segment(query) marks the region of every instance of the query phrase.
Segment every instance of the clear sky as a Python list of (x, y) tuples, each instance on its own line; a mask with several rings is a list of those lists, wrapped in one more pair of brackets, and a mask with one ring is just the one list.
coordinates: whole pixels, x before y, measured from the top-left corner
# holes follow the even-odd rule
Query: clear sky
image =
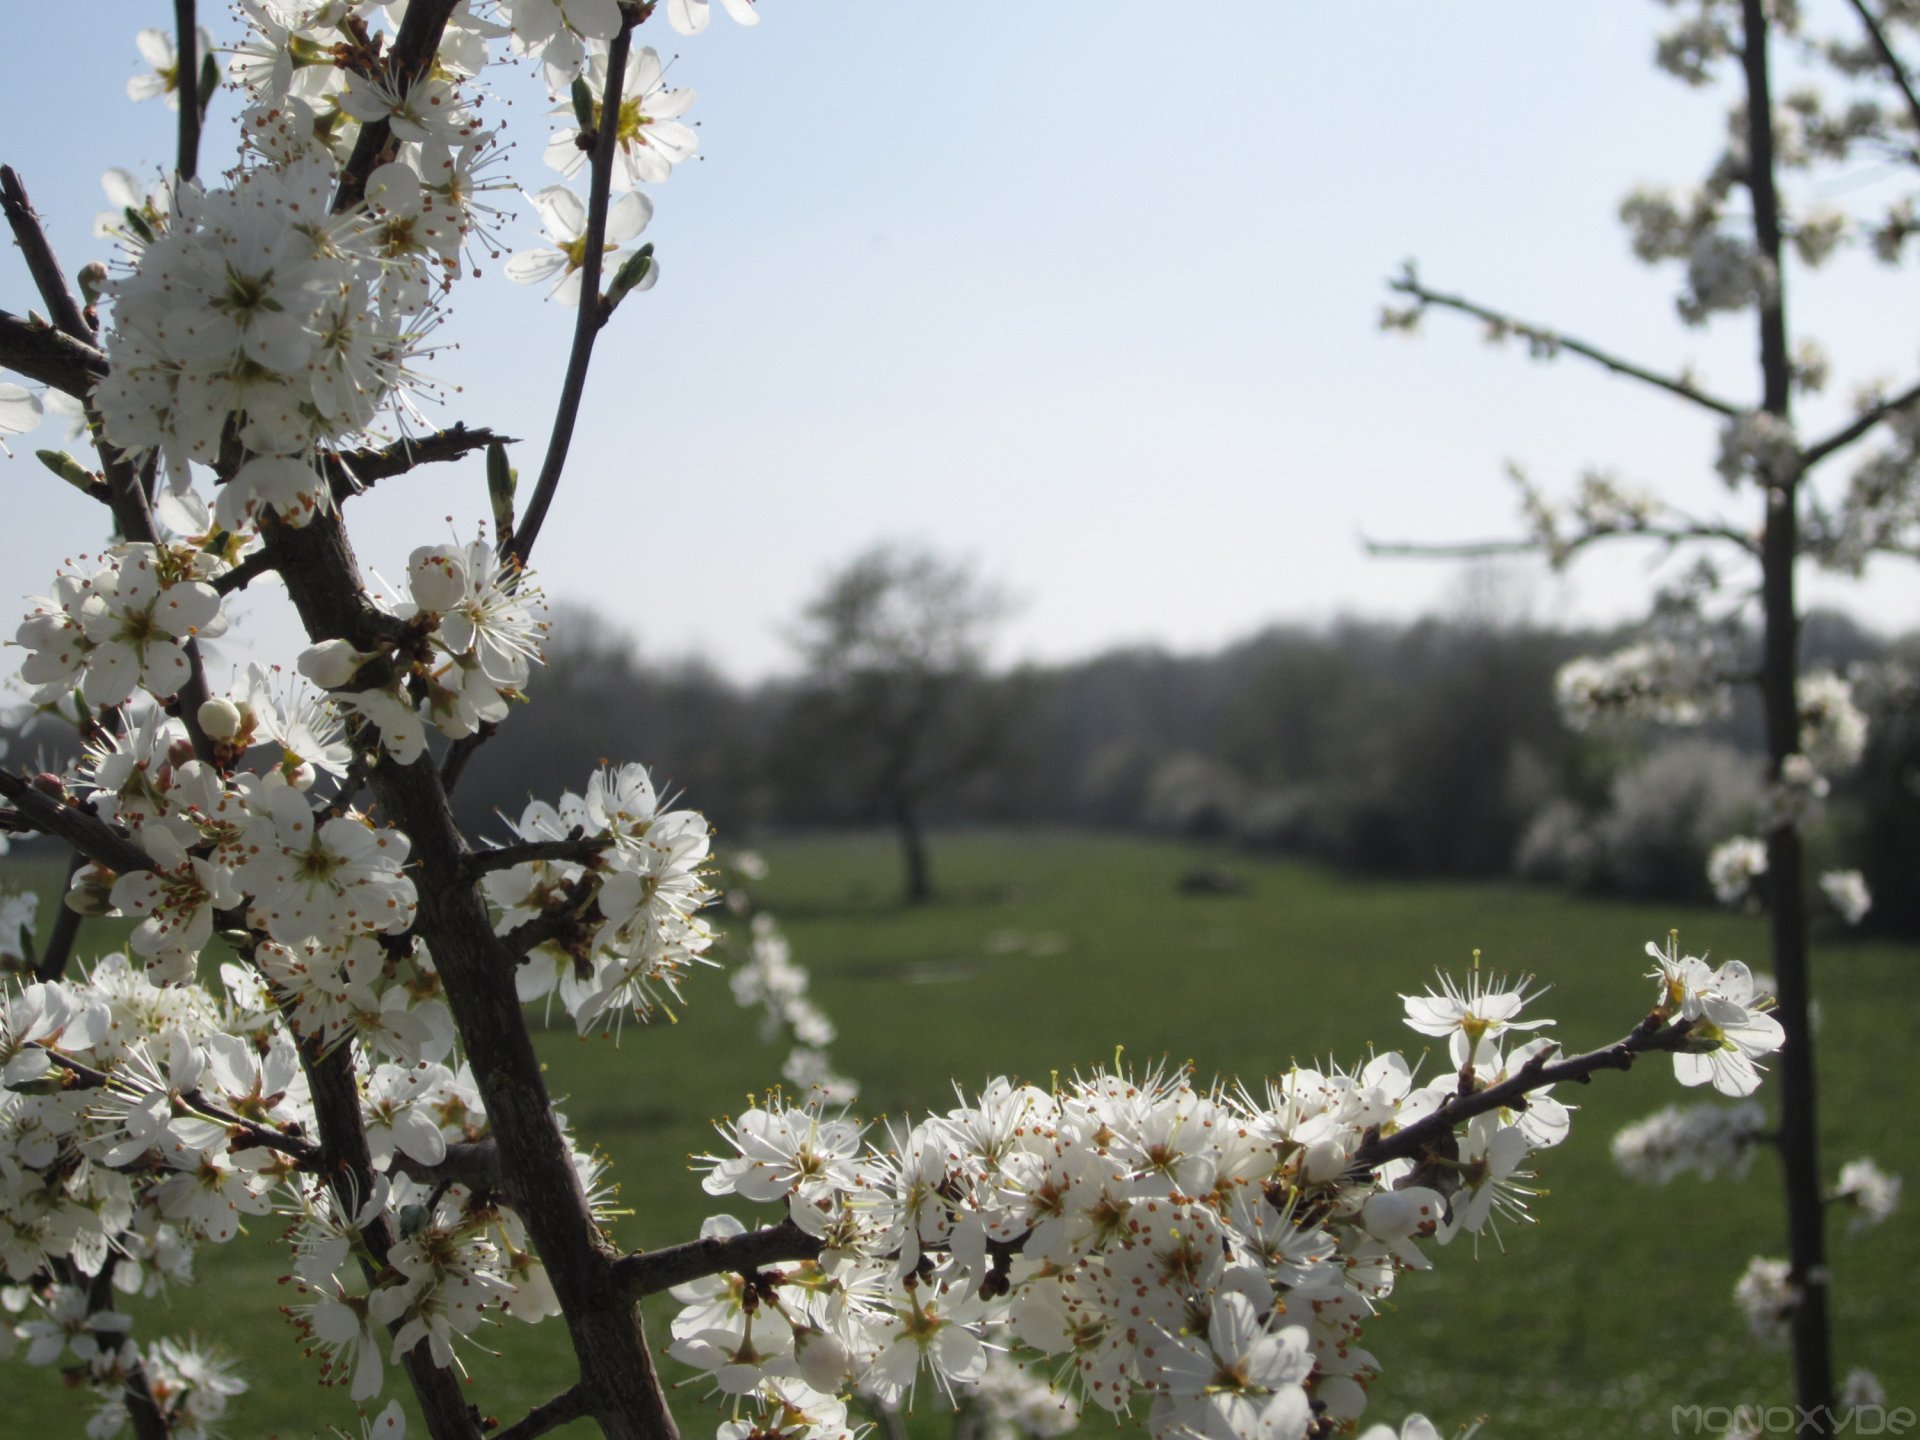
[[(1636, 182), (1692, 182), (1717, 145), (1724, 96), (1687, 90), (1650, 68), (1654, 29), (1670, 13), (1652, 3), (1214, 3), (933, 4), (931, 0), (762, 0), (763, 25), (742, 31), (719, 12), (705, 36), (647, 35), (697, 92), (702, 156), (653, 189), (661, 284), (624, 308), (604, 336), (568, 478), (534, 561), (550, 593), (606, 611), (655, 658), (695, 653), (744, 678), (789, 664), (781, 630), (830, 568), (880, 538), (924, 542), (969, 559), (1022, 600), (1002, 656), (1062, 659), (1121, 642), (1209, 646), (1278, 620), (1411, 615), (1458, 598), (1460, 567), (1366, 559), (1360, 535), (1433, 539), (1509, 535), (1517, 525), (1507, 459), (1561, 491), (1592, 463), (1749, 522), (1712, 474), (1712, 417), (1569, 360), (1541, 367), (1439, 314), (1413, 342), (1376, 332), (1385, 279), (1413, 255), (1427, 278), (1671, 370), (1688, 363), (1732, 398), (1757, 393), (1747, 322), (1689, 331), (1672, 316), (1672, 277), (1635, 265), (1613, 214)], [(8, 5), (0, 22), (0, 157), (19, 168), (73, 270), (101, 249), (87, 234), (107, 165), (152, 171), (172, 152), (166, 111), (124, 99), (138, 26), (169, 23), (160, 0), (90, 0), (84, 5)], [(490, 268), (458, 290), (435, 374), (458, 387), (441, 414), (526, 438), (518, 463), (538, 468), (572, 317)], [(1811, 430), (1842, 415), (1853, 381), (1920, 374), (1912, 277), (1858, 260), (1791, 289), (1795, 328), (1823, 339), (1837, 362), (1831, 395), (1802, 408)], [(30, 458), (45, 428), (0, 464), (10, 503), (0, 562), (19, 595), (43, 592), (60, 557), (99, 543), (102, 517)], [(388, 482), (349, 517), (368, 562), (392, 575), (413, 546), (470, 534), (487, 509), (479, 462)], [(1620, 619), (1643, 607), (1651, 557), (1624, 552), (1528, 588), (1541, 619)], [(1891, 630), (1920, 624), (1920, 575), (1890, 567), (1864, 583), (1813, 585)], [(530, 84), (504, 110), (520, 183), (543, 186), (544, 104)], [(263, 646), (291, 635), (289, 618), (263, 599), (238, 628)], [(0, 306), (27, 308), (30, 285), (16, 257), (0, 274)], [(1864, 170), (1839, 195), (1875, 193)]]

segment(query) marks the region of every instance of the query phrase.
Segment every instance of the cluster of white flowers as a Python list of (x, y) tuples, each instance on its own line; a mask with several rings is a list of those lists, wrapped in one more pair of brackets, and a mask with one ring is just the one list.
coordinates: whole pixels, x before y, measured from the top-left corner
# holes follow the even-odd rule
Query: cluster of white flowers
[(1746, 1318), (1750, 1332), (1761, 1344), (1772, 1347), (1784, 1346), (1788, 1340), (1793, 1316), (1800, 1299), (1800, 1290), (1790, 1282), (1790, 1265), (1784, 1259), (1753, 1257), (1735, 1286), (1733, 1296), (1736, 1304)]
[[(425, 751), (427, 726), (452, 739), (462, 739), (504, 719), (541, 655), (546, 629), (543, 597), (516, 565), (502, 562), (492, 546), (479, 540), (467, 545), (421, 546), (410, 555), (405, 596), (389, 607), (392, 616), (407, 623), (407, 639), (402, 649), (368, 654), (341, 640), (324, 641), (303, 652), (297, 665), (302, 675), (328, 690), (334, 703), (376, 729), (382, 751), (398, 764), (412, 764)], [(377, 676), (381, 683), (366, 685), (368, 675)]]
[(51, 596), (33, 598), (28, 616), (16, 632), (15, 643), (29, 651), (20, 671), (36, 705), (50, 704), (78, 688), (92, 705), (118, 705), (140, 688), (159, 699), (172, 698), (188, 680), (191, 670), (185, 643), (199, 637), (213, 638), (225, 630), (219, 595), (208, 582), (227, 567), (209, 552), (186, 546), (118, 545), (84, 571), (62, 571), (56, 576)]
[(1707, 1180), (1724, 1174), (1739, 1179), (1748, 1170), (1766, 1129), (1765, 1111), (1756, 1103), (1750, 1101), (1732, 1107), (1708, 1103), (1686, 1106), (1670, 1105), (1621, 1129), (1612, 1140), (1613, 1158), (1624, 1174), (1644, 1184), (1666, 1184), (1679, 1175), (1691, 1173)]
[(833, 1022), (808, 995), (810, 973), (792, 959), (791, 946), (771, 915), (763, 913), (753, 916), (749, 957), (728, 976), (736, 1000), (743, 1008), (762, 1010), (761, 1039), (769, 1044), (786, 1035), (793, 1041), (782, 1076), (801, 1093), (816, 1093), (832, 1103), (848, 1103), (858, 1096), (858, 1082), (834, 1072), (827, 1050), (837, 1036)]
[(1819, 770), (1829, 776), (1841, 775), (1858, 764), (1864, 752), (1867, 738), (1867, 721), (1854, 699), (1852, 683), (1831, 671), (1820, 671), (1801, 676), (1797, 686), (1800, 726), (1799, 749)]
[[(1418, 1241), (1482, 1233), (1500, 1217), (1527, 1220), (1531, 1154), (1566, 1138), (1571, 1112), (1540, 1085), (1521, 1107), (1484, 1106), (1417, 1156), (1371, 1160), (1371, 1145), (1550, 1059), (1558, 1042), (1532, 1034), (1552, 1022), (1521, 1018), (1530, 984), (1483, 983), (1477, 968), (1468, 984), (1405, 999), (1409, 1026), (1448, 1041), (1453, 1065), (1422, 1084), (1398, 1052), (1348, 1070), (1295, 1068), (1262, 1088), (1198, 1084), (1188, 1072), (1100, 1070), (1045, 1089), (997, 1078), (970, 1102), (866, 1141), (862, 1126), (814, 1097), (797, 1106), (777, 1096), (722, 1126), (723, 1152), (706, 1157), (708, 1193), (783, 1206), (785, 1218), (820, 1243), (819, 1259), (679, 1285), (672, 1354), (708, 1374), (744, 1415), (818, 1414), (821, 1434), (841, 1434), (836, 1396), (857, 1388), (891, 1405), (912, 1394), (922, 1375), (942, 1393), (966, 1392), (989, 1376), (989, 1355), (1008, 1345), (1039, 1354), (1066, 1396), (1119, 1414), (1144, 1405), (1154, 1434), (1303, 1437), (1316, 1416), (1357, 1419), (1377, 1364), (1357, 1341), (1402, 1269), (1430, 1267)], [(1755, 1009), (1749, 972), (1650, 947), (1658, 962), (1656, 1011), (1675, 1024), (1677, 1077), (1743, 1096), (1758, 1082), (1751, 1058), (1778, 1047), (1778, 1026)], [(746, 1233), (740, 1220), (721, 1214), (702, 1233), (721, 1241)]]
[(1623, 486), (1612, 476), (1600, 471), (1585, 471), (1570, 507), (1550, 501), (1518, 467), (1510, 467), (1510, 474), (1521, 489), (1523, 515), (1530, 535), (1556, 569), (1564, 566), (1582, 545), (1602, 537), (1643, 532), (1656, 522), (1664, 506), (1652, 492)]
[(583, 795), (567, 793), (557, 806), (531, 801), (514, 830), (524, 841), (584, 840), (595, 843), (585, 858), (532, 860), (487, 874), (483, 885), (501, 935), (558, 915), (569, 919), (528, 951), (517, 980), (523, 1002), (557, 996), (582, 1034), (595, 1027), (614, 1028), (628, 1012), (643, 1020), (668, 1001), (678, 999), (680, 982), (692, 964), (703, 961), (713, 941), (713, 930), (695, 913), (715, 895), (701, 871), (710, 849), (710, 828), (697, 811), (664, 809), (644, 766), (630, 765), (596, 772)]
[(1858, 926), (1872, 906), (1872, 898), (1863, 876), (1858, 870), (1823, 872), (1819, 881), (1821, 891), (1845, 923), (1851, 926)]
[(1752, 836), (1736, 836), (1720, 843), (1710, 853), (1707, 864), (1707, 875), (1716, 897), (1721, 903), (1732, 906), (1744, 904), (1753, 896), (1755, 884), (1768, 870), (1768, 858), (1764, 842)]
[(1716, 469), (1730, 487), (1750, 480), (1767, 487), (1783, 485), (1796, 477), (1801, 462), (1798, 438), (1790, 423), (1766, 411), (1747, 411), (1728, 421), (1722, 429)]
[(1600, 719), (1648, 719), (1670, 724), (1691, 725), (1725, 712), (1729, 699), (1718, 650), (1707, 642), (1656, 638), (1601, 656), (1582, 656), (1562, 666), (1555, 678), (1556, 697), (1566, 724), (1581, 730)]
[(1855, 1212), (1849, 1223), (1850, 1231), (1856, 1234), (1881, 1224), (1897, 1209), (1902, 1186), (1901, 1178), (1883, 1172), (1870, 1158), (1863, 1157), (1843, 1165), (1831, 1198), (1851, 1206)]

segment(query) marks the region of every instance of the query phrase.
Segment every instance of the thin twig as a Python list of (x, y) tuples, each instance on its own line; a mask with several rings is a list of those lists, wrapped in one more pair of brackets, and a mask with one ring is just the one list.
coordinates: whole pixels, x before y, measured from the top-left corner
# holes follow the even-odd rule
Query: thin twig
[[(209, 1100), (196, 1089), (173, 1093), (180, 1106), (196, 1115), (224, 1126), (251, 1145), (289, 1155), (303, 1170), (318, 1170), (320, 1162), (321, 1146), (304, 1137), (247, 1119)], [(50, 1061), (73, 1076), (75, 1089), (114, 1088), (115, 1077), (37, 1042), (30, 1042), (26, 1048), (43, 1051)]]
[(495, 442), (510, 444), (518, 442), (484, 428), (468, 429), (463, 423), (417, 438), (402, 439), (389, 446), (321, 454), (321, 466), (336, 500), (345, 500), (365, 490), (378, 480), (406, 473), (422, 464), (455, 460)]
[(1872, 406), (1824, 439), (1805, 448), (1801, 456), (1801, 469), (1803, 473), (1831, 455), (1861, 438), (1876, 425), (1920, 402), (1920, 381), (1895, 396)]
[[(35, 968), (35, 979), (42, 982), (54, 981), (61, 978), (70, 959), (83, 917), (80, 912), (60, 902), (45, 950)], [(67, 886), (88, 861), (82, 853), (75, 849), (70, 855), (67, 876)], [(67, 887), (62, 887), (63, 898)]]
[(1598, 543), (1619, 540), (1655, 540), (1671, 546), (1698, 540), (1717, 540), (1732, 544), (1752, 555), (1759, 550), (1754, 538), (1726, 526), (1702, 523), (1683, 526), (1648, 526), (1591, 532), (1566, 540), (1557, 548), (1543, 541), (1531, 539), (1510, 539), (1446, 542), (1380, 541), (1361, 536), (1364, 551), (1371, 557), (1472, 558), (1551, 551), (1568, 556)]
[(1906, 103), (1910, 120), (1914, 124), (1916, 131), (1920, 131), (1920, 99), (1904, 66), (1892, 48), (1882, 28), (1863, 0), (1848, 0), (1860, 18), (1891, 77)]
[(555, 494), (571, 443), (597, 334), (609, 317), (600, 292), (606, 227), (625, 66), (630, 47), (633, 14), (623, 10), (623, 24), (609, 45), (605, 88), (601, 101), (601, 121), (592, 153), (587, 222), (583, 245), (579, 300), (574, 337), (547, 453), (531, 498), (514, 534), (503, 549), (503, 557), (525, 564)]
[(1669, 1023), (1651, 1014), (1631, 1034), (1611, 1045), (1552, 1063), (1543, 1049), (1503, 1081), (1465, 1095), (1452, 1096), (1426, 1117), (1387, 1136), (1371, 1131), (1349, 1162), (1349, 1172), (1373, 1169), (1394, 1159), (1418, 1157), (1443, 1134), (1448, 1134), (1473, 1117), (1503, 1108), (1517, 1108), (1527, 1093), (1565, 1081), (1585, 1083), (1595, 1072), (1606, 1069), (1629, 1070), (1638, 1054), (1681, 1050), (1693, 1023), (1685, 1019)]
[(475, 732), (456, 741), (449, 749), (440, 773), (440, 780), (443, 791), (451, 797), (472, 756), (497, 727), (491, 722), (484, 722)]
[(1577, 338), (1531, 324), (1462, 297), (1430, 290), (1409, 273), (1389, 282), (1390, 288), (1425, 305), (1433, 305), (1467, 314), (1542, 348), (1547, 353), (1563, 350), (1594, 362), (1613, 373), (1637, 380), (1730, 418), (1744, 413), (1744, 408), (1712, 395), (1684, 379), (1658, 373)]
[(0, 205), (22, 251), (30, 273), (56, 327), (74, 339), (91, 345), (96, 333), (69, 286), (16, 171), (9, 166), (0, 166)]
[(532, 1440), (576, 1419), (589, 1415), (593, 1411), (585, 1386), (576, 1384), (551, 1399), (533, 1408), (522, 1419), (492, 1435), (491, 1440)]
[(182, 181), (194, 179), (197, 169), (201, 127), (201, 96), (199, 90), (199, 66), (200, 60), (195, 0), (174, 0), (175, 26), (177, 34), (176, 59), (176, 85), (179, 114), (176, 171)]

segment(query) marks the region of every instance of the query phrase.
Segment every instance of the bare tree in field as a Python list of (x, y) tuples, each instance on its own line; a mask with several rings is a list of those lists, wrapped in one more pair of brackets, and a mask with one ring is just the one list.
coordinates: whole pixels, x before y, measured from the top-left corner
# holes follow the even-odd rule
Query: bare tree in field
[[(1648, 365), (1427, 283), (1410, 264), (1392, 287), (1405, 301), (1385, 313), (1388, 328), (1411, 329), (1431, 309), (1475, 318), (1493, 340), (1520, 339), (1537, 360), (1571, 355), (1676, 397), (1720, 427), (1719, 467), (1733, 506), (1725, 516), (1697, 516), (1590, 472), (1571, 505), (1558, 506), (1523, 482), (1530, 536), (1522, 541), (1374, 547), (1380, 553), (1477, 554), (1535, 548), (1558, 567), (1600, 540), (1641, 539), (1698, 553), (1698, 563), (1657, 601), (1650, 638), (1605, 659), (1577, 662), (1561, 672), (1560, 693), (1573, 723), (1625, 712), (1683, 724), (1719, 712), (1734, 686), (1756, 686), (1764, 711), (1771, 791), (1755, 823), (1765, 838), (1734, 842), (1721, 864), (1765, 876), (1779, 1017), (1786, 1031), (1776, 1139), (1784, 1174), (1788, 1259), (1776, 1294), (1789, 1322), (1801, 1434), (1832, 1434), (1838, 1401), (1829, 1338), (1825, 1205), (1837, 1196), (1825, 1186), (1818, 1147), (1808, 914), (1813, 888), (1805, 871), (1802, 828), (1833, 775), (1858, 760), (1865, 727), (1844, 678), (1802, 672), (1800, 577), (1806, 564), (1857, 575), (1873, 555), (1920, 556), (1920, 486), (1916, 486), (1920, 385), (1862, 391), (1852, 416), (1822, 435), (1802, 435), (1794, 421), (1795, 394), (1822, 388), (1830, 365), (1816, 344), (1795, 341), (1787, 307), (1793, 277), (1857, 241), (1888, 265), (1899, 262), (1917, 228), (1910, 181), (1920, 160), (1920, 98), (1900, 49), (1920, 43), (1920, 6), (1852, 0), (1825, 13), (1846, 29), (1832, 37), (1812, 34), (1797, 5), (1751, 0), (1664, 0), (1680, 18), (1658, 41), (1657, 64), (1693, 87), (1732, 79), (1727, 145), (1699, 185), (1685, 192), (1637, 189), (1620, 207), (1639, 259), (1683, 271), (1677, 310), (1690, 325), (1738, 314), (1753, 327), (1757, 363), (1750, 390), (1721, 392), (1691, 373)], [(1837, 166), (1877, 161), (1898, 176), (1853, 215), (1801, 198)], [(1776, 72), (1790, 50), (1824, 70), (1829, 87), (1777, 93)], [(1821, 887), (1843, 912), (1865, 903), (1856, 877), (1824, 876)], [(1738, 645), (1757, 617), (1758, 663)]]
[(793, 640), (806, 664), (806, 679), (794, 706), (789, 740), (829, 790), (892, 827), (901, 842), (906, 902), (923, 903), (934, 895), (926, 831), (927, 807), (963, 784), (1006, 751), (1018, 707), (1007, 688), (987, 674), (985, 658), (994, 633), (1008, 612), (1007, 598), (965, 565), (925, 550), (883, 544), (866, 551), (829, 577), (819, 594), (807, 606)]

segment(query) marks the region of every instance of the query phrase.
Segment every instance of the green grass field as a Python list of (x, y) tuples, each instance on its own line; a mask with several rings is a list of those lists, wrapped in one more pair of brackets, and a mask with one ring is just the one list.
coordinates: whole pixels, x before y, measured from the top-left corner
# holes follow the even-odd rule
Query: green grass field
[[(1375, 1044), (1417, 1055), (1426, 1042), (1401, 1026), (1399, 994), (1424, 987), (1436, 965), (1464, 969), (1475, 946), (1493, 970), (1536, 973), (1554, 988), (1539, 1006), (1573, 1049), (1616, 1039), (1647, 1009), (1644, 944), (1678, 925), (1687, 948), (1765, 965), (1761, 926), (1754, 917), (1593, 903), (1519, 886), (1356, 882), (1295, 864), (1212, 854), (1191, 846), (1076, 834), (984, 834), (941, 837), (934, 848), (940, 902), (912, 910), (895, 903), (897, 857), (881, 838), (811, 839), (771, 843), (761, 903), (780, 917), (841, 1035), (834, 1059), (863, 1082), (865, 1115), (950, 1104), (952, 1081), (972, 1086), (1003, 1071), (1034, 1081), (1113, 1059), (1189, 1061), (1201, 1075), (1260, 1076), (1315, 1057), (1353, 1060)], [(1683, 1096), (1663, 1059), (1564, 1097), (1581, 1105), (1570, 1140), (1539, 1158), (1538, 1222), (1491, 1244), (1434, 1249), (1435, 1271), (1408, 1277), (1367, 1336), (1383, 1367), (1369, 1417), (1395, 1421), (1422, 1408), (1447, 1430), (1484, 1414), (1497, 1440), (1673, 1433), (1670, 1406), (1785, 1403), (1785, 1357), (1755, 1350), (1729, 1296), (1749, 1256), (1783, 1249), (1777, 1168), (1764, 1155), (1744, 1182), (1641, 1189), (1614, 1172), (1607, 1142), (1619, 1124)], [(611, 1155), (628, 1207), (622, 1242), (653, 1246), (691, 1237), (707, 1207), (685, 1157), (711, 1148), (710, 1123), (777, 1079), (779, 1061), (714, 971), (694, 977), (679, 1024), (627, 1029), (619, 1049), (557, 1029), (544, 1036), (550, 1083), (576, 1128)], [(1916, 1096), (1911, 1057), (1920, 1041), (1920, 949), (1816, 936), (1827, 1169), (1866, 1153), (1897, 1174), (1920, 1175), (1920, 1143), (1901, 1121)], [(316, 1392), (284, 1319), (271, 1223), (203, 1260), (203, 1285), (139, 1312), (141, 1330), (219, 1337), (254, 1384), (233, 1414), (232, 1435), (308, 1436), (352, 1421), (344, 1392)], [(1920, 1408), (1920, 1232), (1906, 1212), (1859, 1239), (1832, 1226), (1838, 1362), (1876, 1370), (1894, 1402)], [(470, 1349), (473, 1399), (507, 1423), (567, 1382), (565, 1333), (556, 1323), (490, 1332), (501, 1358)], [(82, 1411), (54, 1375), (0, 1368), (11, 1433), (80, 1434)], [(1223, 860), (1248, 883), (1241, 896), (1180, 896), (1177, 876), (1200, 860)], [(675, 1404), (690, 1435), (712, 1432), (686, 1391)], [(941, 1433), (923, 1413), (916, 1434)]]

